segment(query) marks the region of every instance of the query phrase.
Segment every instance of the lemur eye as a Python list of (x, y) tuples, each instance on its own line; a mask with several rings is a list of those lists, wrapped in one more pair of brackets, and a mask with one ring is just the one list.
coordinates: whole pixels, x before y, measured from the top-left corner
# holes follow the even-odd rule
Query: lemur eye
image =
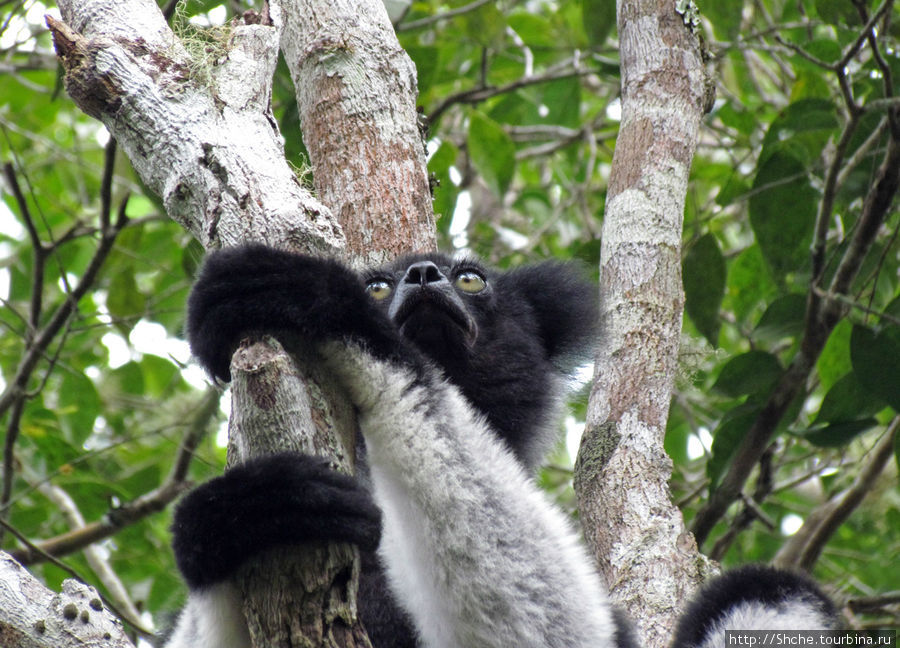
[(390, 283), (384, 280), (377, 279), (369, 282), (366, 287), (366, 291), (371, 297), (377, 301), (381, 301), (387, 298), (392, 293), (392, 287)]
[(463, 271), (458, 276), (455, 283), (456, 287), (464, 292), (472, 294), (478, 293), (484, 290), (486, 286), (486, 281), (480, 274), (474, 271)]

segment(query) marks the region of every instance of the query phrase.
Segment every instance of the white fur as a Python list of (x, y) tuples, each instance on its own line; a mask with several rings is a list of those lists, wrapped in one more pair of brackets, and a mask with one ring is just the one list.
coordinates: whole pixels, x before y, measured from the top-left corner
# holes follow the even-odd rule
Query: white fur
[(250, 637), (241, 606), (239, 594), (233, 584), (226, 582), (205, 589), (192, 591), (189, 596), (187, 604), (180, 614), (178, 622), (172, 635), (166, 644), (166, 648), (251, 648)]
[(729, 645), (727, 631), (749, 631), (762, 630), (774, 632), (831, 629), (833, 625), (832, 621), (821, 613), (820, 608), (803, 600), (790, 600), (775, 606), (762, 604), (756, 601), (744, 602), (732, 609), (711, 628), (704, 641), (698, 648), (721, 648)]
[(392, 586), (413, 618), (424, 644), (430, 648), (612, 647), (614, 628), (610, 608), (592, 563), (565, 519), (548, 501), (479, 415), (475, 414), (456, 387), (446, 382), (423, 386), (405, 369), (377, 360), (359, 350), (333, 344), (325, 353), (331, 367), (340, 375), (360, 410), (360, 426), (366, 440), (376, 499), (384, 514), (384, 535), (381, 550)]

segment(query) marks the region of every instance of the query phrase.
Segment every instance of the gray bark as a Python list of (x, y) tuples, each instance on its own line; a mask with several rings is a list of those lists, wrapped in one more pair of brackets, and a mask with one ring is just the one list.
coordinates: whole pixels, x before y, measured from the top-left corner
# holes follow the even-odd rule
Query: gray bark
[(48, 20), (65, 70), (66, 90), (83, 111), (101, 120), (119, 143), (148, 187), (162, 197), (169, 216), (189, 230), (207, 249), (257, 240), (301, 250), (335, 254), (344, 248), (343, 234), (327, 209), (303, 188), (284, 158), (283, 141), (270, 110), (271, 83), (282, 29), (275, 11), (268, 24), (236, 25), (216, 61), (194, 62), (168, 27), (156, 3), (149, 0), (60, 0), (63, 23)]
[(622, 76), (622, 121), (614, 155), (602, 235), (601, 264), (601, 330), (585, 433), (579, 453), (575, 484), (584, 531), (614, 599), (635, 619), (640, 644), (653, 648), (667, 646), (678, 609), (709, 568), (670, 497), (671, 461), (662, 448), (677, 362), (683, 307), (681, 276), (681, 242), (684, 199), (704, 105), (705, 78), (697, 40), (674, 9), (674, 3), (655, 0), (619, 0), (617, 10)]
[(105, 608), (96, 591), (88, 586), (71, 579), (64, 581), (60, 594), (50, 591), (7, 554), (0, 550), (0, 646), (22, 648), (80, 648), (84, 646), (102, 646), (106, 648), (133, 648), (133, 644), (124, 633), (121, 622)]
[(416, 111), (417, 86), (415, 65), (400, 46), (381, 0), (331, 0), (327, 2), (278, 0), (274, 4), (283, 8), (286, 23), (281, 45), (294, 82), (304, 140), (309, 152), (317, 196), (330, 208), (342, 226), (353, 257), (367, 264), (378, 264), (410, 250), (430, 250), (435, 248), (435, 227), (423, 143)]

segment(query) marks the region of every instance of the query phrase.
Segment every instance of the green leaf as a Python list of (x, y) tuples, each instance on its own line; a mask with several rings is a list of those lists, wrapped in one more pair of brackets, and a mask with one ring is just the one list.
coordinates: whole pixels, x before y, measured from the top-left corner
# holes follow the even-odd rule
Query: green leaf
[(737, 35), (740, 26), (743, 4), (742, 0), (719, 0), (716, 2), (708, 2), (700, 3), (701, 9), (703, 16), (709, 19), (713, 26), (716, 36), (722, 39), (730, 39)]
[(59, 402), (57, 411), (62, 429), (73, 443), (80, 445), (89, 437), (93, 430), (95, 419), (101, 414), (102, 406), (100, 397), (92, 381), (83, 374), (65, 373), (59, 391)]
[(768, 391), (775, 385), (782, 373), (782, 368), (777, 358), (772, 354), (761, 351), (751, 351), (734, 357), (725, 364), (711, 389), (730, 397), (738, 397)]
[(576, 77), (562, 79), (544, 84), (542, 97), (544, 104), (548, 110), (546, 121), (551, 123), (558, 124), (575, 128), (580, 125), (581, 83)]
[(154, 398), (160, 398), (170, 393), (172, 387), (181, 382), (181, 375), (179, 370), (170, 360), (151, 354), (144, 354), (140, 363), (144, 379), (145, 391)]
[(758, 127), (758, 117), (739, 103), (734, 100), (727, 100), (714, 114), (719, 117), (725, 125), (735, 129), (744, 135), (748, 135), (755, 131)]
[(782, 152), (775, 152), (759, 170), (753, 184), (753, 191), (749, 203), (750, 222), (764, 257), (776, 278), (781, 279), (789, 272), (796, 270), (808, 262), (810, 245), (816, 217), (818, 194), (812, 187), (804, 165), (795, 157)]
[(428, 160), (428, 169), (437, 183), (433, 188), (433, 209), (438, 222), (438, 227), (440, 231), (446, 234), (449, 230), (451, 220), (459, 193), (459, 189), (453, 183), (450, 177), (450, 168), (456, 164), (458, 153), (457, 147), (445, 140)]
[(806, 296), (794, 293), (782, 296), (773, 301), (766, 310), (752, 334), (753, 341), (775, 343), (787, 338), (798, 338), (803, 328), (806, 306)]
[(847, 444), (863, 432), (879, 424), (875, 418), (830, 424), (820, 429), (811, 429), (803, 433), (803, 438), (814, 445), (821, 447), (841, 447)]
[(41, 459), (42, 465), (53, 469), (75, 460), (80, 454), (81, 448), (59, 433), (59, 422), (56, 414), (42, 408), (27, 408), (22, 420), (21, 428), (22, 438), (27, 444), (33, 445)]
[(843, 53), (840, 45), (835, 39), (826, 37), (815, 38), (804, 45), (805, 51), (820, 60), (832, 63), (837, 62), (841, 57)]
[(890, 325), (876, 331), (860, 325), (855, 325), (851, 334), (850, 351), (853, 370), (863, 388), (879, 398), (896, 410), (900, 412), (900, 337), (900, 326)]
[(894, 453), (897, 466), (900, 471), (900, 435), (895, 432), (894, 437)]
[(726, 268), (724, 259), (714, 235), (708, 233), (700, 238), (688, 251), (683, 264), (683, 278), (685, 294), (685, 309), (696, 327), (714, 347), (718, 345), (718, 335), (720, 326), (719, 311), (724, 295), (726, 280)]
[(478, 112), (472, 112), (470, 121), (467, 144), (472, 163), (483, 176), (489, 187), (501, 198), (506, 192), (512, 179), (515, 169), (515, 146), (500, 125)]
[(840, 379), (852, 369), (850, 354), (850, 340), (853, 325), (847, 320), (842, 320), (833, 329), (817, 361), (817, 369), (820, 381), (823, 387), (830, 389)]
[(739, 322), (746, 322), (755, 312), (760, 305), (767, 302), (778, 290), (772, 281), (760, 249), (759, 245), (754, 244), (744, 250), (735, 258), (731, 261), (728, 273), (728, 282), (726, 294), (729, 309), (733, 311)]
[(551, 48), (559, 46), (558, 34), (554, 27), (553, 17), (532, 13), (523, 9), (514, 9), (507, 17), (508, 24), (529, 47)]
[(123, 267), (110, 278), (106, 305), (111, 315), (115, 318), (117, 326), (126, 334), (128, 333), (138, 318), (144, 311), (146, 300), (138, 288), (133, 267)]
[(102, 393), (106, 396), (120, 397), (122, 395), (142, 396), (145, 388), (143, 373), (138, 363), (131, 361), (107, 373), (102, 384)]
[(729, 411), (723, 418), (719, 425), (713, 433), (713, 442), (711, 448), (711, 455), (705, 469), (710, 480), (710, 489), (715, 490), (721, 477), (730, 463), (737, 449), (756, 419), (759, 413), (759, 408), (753, 405), (743, 404)]
[[(830, 97), (831, 87), (822, 76), (819, 70), (812, 70), (801, 65), (797, 69), (795, 80), (791, 87), (790, 100), (793, 102), (810, 99), (826, 99)], [(795, 141), (797, 140), (790, 142), (790, 147), (801, 142)], [(803, 158), (812, 163), (808, 154)]]
[(483, 47), (501, 46), (503, 40), (506, 24), (505, 17), (495, 3), (487, 3), (476, 10), (464, 14), (461, 18), (466, 33), (469, 38)]
[(815, 0), (815, 9), (819, 16), (824, 22), (836, 25), (844, 25), (853, 26), (861, 24), (861, 19), (853, 2), (849, 2), (846, 0)]
[(850, 372), (835, 383), (825, 396), (813, 424), (814, 428), (823, 423), (844, 423), (854, 421), (874, 415), (885, 407), (883, 402), (862, 386), (855, 373)]
[(805, 166), (809, 166), (820, 157), (822, 150), (838, 127), (834, 103), (828, 100), (817, 98), (803, 98), (787, 106), (770, 125), (763, 140), (763, 149), (758, 164), (764, 164), (771, 155), (779, 151), (786, 151), (800, 158)]
[(728, 181), (721, 185), (715, 199), (716, 204), (723, 207), (731, 204), (743, 198), (750, 190), (750, 186), (741, 175), (734, 174)]
[(616, 4), (607, 0), (582, 0), (582, 19), (585, 32), (592, 46), (598, 46), (604, 43), (616, 24)]

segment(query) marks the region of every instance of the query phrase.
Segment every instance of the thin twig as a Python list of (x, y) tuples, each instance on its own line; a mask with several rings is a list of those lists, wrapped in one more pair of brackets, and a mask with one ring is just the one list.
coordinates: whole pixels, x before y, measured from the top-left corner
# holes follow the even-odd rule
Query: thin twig
[(119, 219), (101, 237), (99, 245), (78, 283), (44, 326), (35, 337), (34, 342), (25, 354), (12, 381), (0, 397), (0, 416), (8, 409), (18, 394), (23, 390), (37, 363), (43, 355), (49, 345), (65, 324), (68, 319), (76, 310), (78, 302), (92, 286), (102, 266), (112, 249), (116, 237), (128, 221), (124, 214), (124, 209), (120, 209)]
[(834, 202), (839, 186), (837, 182), (840, 175), (840, 171), (847, 149), (859, 123), (860, 115), (859, 111), (850, 111), (850, 118), (845, 127), (837, 144), (826, 176), (823, 194), (818, 211), (814, 231), (811, 258), (813, 285), (818, 285), (822, 278), (824, 272), (827, 243), (827, 235), (833, 211)]
[[(840, 172), (836, 182), (839, 187), (844, 185), (848, 176), (862, 161), (871, 151), (874, 146), (881, 140), (887, 127), (887, 119), (883, 117), (878, 125), (867, 138), (853, 153), (846, 161)], [(871, 102), (867, 104), (867, 108), (872, 108), (873, 104), (878, 102)]]
[(900, 592), (891, 592), (880, 595), (865, 597), (852, 598), (847, 601), (847, 606), (855, 612), (876, 612), (885, 607), (900, 603)]
[(870, 455), (869, 459), (854, 480), (851, 486), (842, 493), (824, 504), (808, 515), (803, 528), (787, 543), (781, 549), (775, 559), (775, 563), (782, 566), (798, 568), (809, 571), (818, 559), (827, 541), (839, 527), (861, 503), (865, 497), (872, 489), (877, 479), (893, 454), (895, 436), (900, 428), (900, 416), (896, 416), (891, 422), (887, 430)]
[(30, 343), (39, 325), (42, 309), (42, 302), (44, 283), (45, 250), (26, 199), (20, 185), (12, 163), (7, 162), (4, 166), (4, 174), (16, 201), (33, 249), (32, 276), (32, 290), (29, 313), (28, 328), (26, 332), (26, 344)]
[[(774, 431), (793, 401), (801, 392), (832, 330), (841, 319), (845, 306), (835, 301), (823, 301), (811, 291), (808, 299), (804, 330), (799, 349), (739, 446), (718, 488), (698, 511), (692, 523), (692, 529), (699, 545), (704, 542), (716, 523), (740, 494), (746, 481), (767, 446)], [(900, 141), (892, 136), (870, 192), (867, 196), (854, 232), (828, 289), (831, 294), (847, 294), (890, 209), (900, 187)]]
[(154, 513), (161, 511), (190, 486), (187, 480), (188, 469), (198, 445), (207, 432), (210, 422), (218, 410), (221, 393), (211, 386), (201, 400), (194, 416), (182, 439), (175, 461), (168, 477), (156, 488), (108, 512), (101, 520), (86, 524), (79, 528), (33, 544), (41, 551), (32, 551), (31, 547), (10, 552), (16, 560), (27, 566), (43, 560), (45, 555), (62, 556), (72, 553), (113, 535), (126, 526), (133, 524)]
[(455, 9), (440, 13), (424, 18), (418, 20), (401, 23), (395, 27), (396, 32), (408, 31), (428, 27), (438, 23), (476, 10), (492, 1), (490, 0), (475, 0), (474, 2)]
[(444, 99), (427, 117), (427, 123), (434, 124), (446, 110), (456, 103), (479, 103), (487, 99), (504, 94), (526, 87), (558, 80), (566, 79), (586, 74), (586, 70), (569, 68), (565, 70), (549, 72), (531, 77), (524, 77), (502, 86), (479, 87), (459, 92)]
[(836, 294), (814, 286), (813, 291), (820, 297), (827, 300), (833, 300), (843, 305), (862, 312), (868, 315), (876, 316), (882, 320), (896, 325), (900, 325), (900, 318), (880, 310), (869, 307), (843, 294)]
[(115, 138), (111, 137), (104, 148), (104, 168), (101, 181), (100, 195), (101, 201), (100, 217), (101, 231), (107, 231), (109, 227), (111, 215), (112, 186), (114, 174), (115, 161), (117, 146)]

